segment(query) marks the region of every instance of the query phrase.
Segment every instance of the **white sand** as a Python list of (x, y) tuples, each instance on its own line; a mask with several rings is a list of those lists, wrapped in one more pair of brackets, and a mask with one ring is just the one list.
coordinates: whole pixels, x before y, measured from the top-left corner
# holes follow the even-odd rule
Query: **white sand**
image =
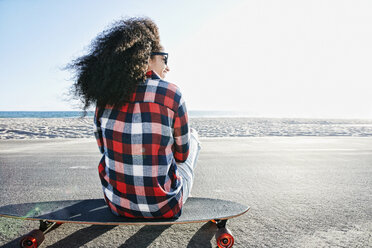
[[(305, 119), (243, 118), (190, 118), (190, 126), (196, 129), (199, 133), (199, 137), (250, 137), (273, 136), (345, 136), (368, 137), (372, 137), (372, 120), (339, 120)], [(93, 117), (87, 117), (85, 118), (0, 118), (0, 139), (4, 140), (9, 139), (39, 139), (62, 138), (89, 138), (93, 137)]]
[(89, 138), (93, 136), (93, 118), (5, 118), (0, 120), (0, 139), (38, 139), (61, 138)]

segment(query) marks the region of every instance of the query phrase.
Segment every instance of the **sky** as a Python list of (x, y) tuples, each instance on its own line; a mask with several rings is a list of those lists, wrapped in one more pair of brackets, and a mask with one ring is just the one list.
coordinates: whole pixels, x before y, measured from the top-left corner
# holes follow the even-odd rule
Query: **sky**
[(0, 0), (0, 111), (56, 111), (79, 110), (77, 102), (70, 99), (67, 94), (73, 82), (71, 72), (62, 69), (72, 60), (84, 54), (92, 40), (113, 22), (122, 18), (144, 16), (152, 18), (159, 28), (162, 43), (169, 54), (169, 72), (166, 80), (179, 85), (189, 110), (241, 111), (252, 117), (344, 118), (372, 118), (372, 33), (372, 0), (231, 0), (143, 1), (53, 0)]

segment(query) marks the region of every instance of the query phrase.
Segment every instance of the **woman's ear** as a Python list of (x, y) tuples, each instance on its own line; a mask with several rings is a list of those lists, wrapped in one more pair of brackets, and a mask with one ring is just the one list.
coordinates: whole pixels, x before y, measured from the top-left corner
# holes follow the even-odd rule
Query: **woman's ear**
[(152, 68), (152, 61), (151, 57), (149, 57), (147, 65), (147, 71), (150, 71)]

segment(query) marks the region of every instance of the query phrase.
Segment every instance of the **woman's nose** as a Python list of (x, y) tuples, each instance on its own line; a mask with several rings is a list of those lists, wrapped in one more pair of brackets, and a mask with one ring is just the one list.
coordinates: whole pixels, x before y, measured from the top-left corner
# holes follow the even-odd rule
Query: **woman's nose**
[(165, 69), (166, 69), (167, 72), (171, 71), (170, 70), (169, 66), (167, 65)]

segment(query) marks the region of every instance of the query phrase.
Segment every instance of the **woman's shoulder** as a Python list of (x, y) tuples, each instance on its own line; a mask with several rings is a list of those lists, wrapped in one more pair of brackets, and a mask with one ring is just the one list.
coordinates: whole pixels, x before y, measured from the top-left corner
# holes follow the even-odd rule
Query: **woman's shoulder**
[(144, 86), (147, 88), (144, 90), (145, 96), (145, 101), (151, 99), (156, 103), (160, 104), (172, 109), (177, 109), (183, 100), (182, 101), (182, 96), (181, 92), (179, 88), (176, 84), (166, 81), (159, 79), (155, 79), (157, 80), (147, 80), (146, 84)]
[(182, 95), (180, 90), (178, 86), (176, 84), (160, 79), (156, 79), (158, 80), (148, 80), (146, 86), (146, 87), (151, 88), (157, 88), (157, 91), (155, 92), (164, 93), (173, 93), (177, 95)]

